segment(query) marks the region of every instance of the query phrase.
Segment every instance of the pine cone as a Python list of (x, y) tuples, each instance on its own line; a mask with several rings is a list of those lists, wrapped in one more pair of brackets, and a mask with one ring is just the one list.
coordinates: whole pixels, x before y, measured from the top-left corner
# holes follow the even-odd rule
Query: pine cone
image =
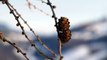
[(68, 42), (71, 38), (71, 32), (69, 28), (71, 26), (69, 25), (70, 23), (66, 17), (61, 17), (59, 20), (58, 25), (57, 23), (57, 27), (58, 31), (59, 31), (58, 36), (60, 39), (62, 43), (64, 43)]

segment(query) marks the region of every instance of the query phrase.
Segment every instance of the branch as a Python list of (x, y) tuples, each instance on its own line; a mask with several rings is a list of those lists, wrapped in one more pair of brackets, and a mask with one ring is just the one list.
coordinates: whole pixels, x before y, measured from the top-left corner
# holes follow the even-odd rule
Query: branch
[(43, 42), (40, 38), (34, 31), (27, 22), (26, 20), (25, 22), (25, 20), (17, 11), (11, 4), (9, 4), (13, 9), (16, 13), (23, 21), (28, 27), (32, 33), (33, 33), (36, 38), (37, 38), (38, 42), (40, 42), (43, 46), (44, 47), (49, 51), (56, 57), (57, 57), (56, 53), (55, 53)]
[(62, 53), (62, 44), (61, 40), (58, 40), (59, 44), (59, 50), (60, 60), (64, 59), (63, 58)]
[[(23, 19), (23, 20), (27, 25), (29, 27), (31, 31), (35, 32), (31, 29), (33, 28), (30, 28), (30, 27), (27, 23), (26, 21), (24, 21), (25, 20), (20, 16), (22, 15), (18, 14), (18, 13), (15, 8), (14, 10), (12, 6), (8, 1), (5, 1), (5, 3), (9, 9), (11, 14), (13, 14), (13, 15), (18, 23), (16, 24), (18, 27), (19, 25), (22, 31), (22, 35), (26, 36), (24, 37), (27, 38), (28, 41), (30, 42), (31, 46), (35, 48), (35, 51), (36, 49), (39, 53), (40, 54), (46, 58), (49, 59), (53, 59), (51, 58), (46, 55), (41, 51), (37, 48), (36, 44), (34, 44), (34, 42), (30, 39), (29, 38), (26, 33), (23, 26), (21, 24), (19, 20), (19, 16), (21, 19)], [(18, 15), (18, 16), (16, 15), (17, 13)], [(15, 12), (16, 12), (16, 13), (15, 14)]]
[[(42, 44), (44, 48), (45, 48), (53, 54), (53, 56), (57, 57), (55, 56), (57, 56), (56, 53), (55, 53), (43, 42), (40, 38), (34, 31), (27, 22), (26, 20), (25, 22), (25, 20), (17, 11), (8, 1), (8, 4), (6, 4), (10, 10), (10, 13), (11, 11), (15, 11), (11, 13), (14, 14), (13, 13), (15, 12), (18, 16), (14, 15), (15, 19), (19, 18), (20, 17), (25, 24), (27, 25), (30, 30), (34, 35), (37, 39), (37, 41), (41, 43), (41, 46)], [(22, 25), (18, 22), (19, 20), (16, 21), (20, 24), (17, 24), (17, 26), (18, 26)], [(21, 28), (22, 30), (23, 35), (24, 34), (24, 30), (25, 29)], [(10, 8), (11, 8), (12, 9), (10, 9)]]
[(26, 59), (27, 60), (31, 60), (26, 56), (27, 54), (22, 51), (19, 47), (17, 47), (15, 43), (13, 43), (5, 38), (3, 35), (4, 34), (0, 32), (0, 39), (4, 42), (6, 42), (13, 46), (17, 51), (17, 53), (21, 53)]
[(37, 10), (42, 13), (48, 16), (52, 16), (41, 9), (37, 7), (37, 6), (33, 4), (28, 0), (26, 0), (27, 4), (29, 9), (31, 9), (32, 6), (35, 10)]
[[(52, 14), (52, 18), (54, 18), (55, 22), (55, 26), (57, 31), (58, 36), (59, 34), (59, 31), (57, 23), (58, 23), (57, 20), (56, 14), (55, 14), (54, 10), (55, 6), (51, 4), (53, 3), (50, 2), (50, 0), (47, 0), (47, 5), (49, 5), (51, 9), (53, 16)], [(62, 49), (61, 51), (62, 47), (62, 43), (59, 37), (59, 35), (58, 37), (59, 47), (58, 52), (59, 50), (60, 60), (62, 60), (63, 56), (62, 55), (62, 51), (61, 53)]]
[(57, 19), (56, 15), (54, 11), (55, 6), (52, 5), (50, 1), (51, 0), (46, 0), (48, 1), (47, 4), (48, 5), (50, 6), (53, 16), (52, 14), (52, 19), (53, 17), (55, 21), (55, 25), (57, 29)]

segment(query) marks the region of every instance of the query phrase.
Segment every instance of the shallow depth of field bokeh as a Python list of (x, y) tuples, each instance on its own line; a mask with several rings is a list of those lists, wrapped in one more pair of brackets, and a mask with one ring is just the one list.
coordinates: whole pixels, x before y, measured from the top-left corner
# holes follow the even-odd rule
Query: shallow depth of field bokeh
[[(63, 46), (62, 52), (64, 56), (64, 59), (62, 60), (107, 60), (107, 26), (107, 3), (106, 5), (107, 0), (63, 0), (65, 1), (59, 0), (51, 0), (51, 1), (56, 7), (55, 11), (58, 18), (59, 18), (62, 16), (64, 16), (68, 18), (70, 22), (71, 27), (70, 28), (72, 32), (72, 39), (67, 43)], [(9, 1), (17, 10), (34, 30), (42, 39), (47, 45), (57, 53), (57, 34), (56, 30), (54, 26), (54, 20), (49, 16), (52, 15), (49, 6), (40, 2), (39, 0), (31, 0), (31, 2), (37, 6), (40, 9), (44, 11), (49, 14), (48, 16), (43, 13), (42, 13), (36, 9), (30, 9), (28, 8), (26, 0), (17, 0), (19, 1), (13, 0), (9, 0)], [(16, 27), (16, 23), (17, 23), (14, 18), (10, 13), (9, 15), (9, 10), (6, 5), (3, 5), (0, 1), (0, 32), (3, 32), (6, 37), (7, 38), (11, 41), (16, 42), (19, 47), (24, 51), (27, 52), (28, 57), (32, 60), (42, 60), (42, 59), (33, 48), (31, 48), (28, 42), (25, 37), (21, 35), (21, 31), (19, 27)], [(1, 41), (0, 42), (0, 60), (23, 60), (23, 56), (19, 54), (17, 54), (15, 49), (10, 45)], [(27, 32), (31, 39), (35, 40), (36, 39), (26, 26), (22, 23), (25, 27)], [(44, 51), (44, 48), (43, 48), (39, 45), (37, 41), (34, 41), (38, 46), (40, 48)], [(47, 55), (49, 55), (49, 54), (46, 50)], [(45, 1), (47, 0), (43, 0)]]

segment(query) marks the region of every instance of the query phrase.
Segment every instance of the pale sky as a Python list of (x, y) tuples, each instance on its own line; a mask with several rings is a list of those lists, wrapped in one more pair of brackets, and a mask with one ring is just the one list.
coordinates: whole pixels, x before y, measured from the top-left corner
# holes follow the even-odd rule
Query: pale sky
[[(79, 24), (89, 22), (96, 20), (98, 20), (102, 18), (107, 16), (107, 0), (51, 0), (54, 5), (56, 5), (56, 7), (55, 11), (58, 18), (61, 18), (59, 17), (64, 16), (66, 17), (70, 20), (71, 24), (70, 22), (71, 27), (74, 27)], [(10, 2), (18, 11), (28, 23), (35, 31), (41, 34), (49, 34), (55, 32), (56, 32), (56, 30), (54, 26), (55, 22), (54, 24), (54, 19), (51, 18), (51, 17), (44, 14), (37, 10), (34, 10), (33, 7), (30, 11), (26, 5), (26, 0), (17, 0), (19, 1), (13, 0), (9, 0)], [(16, 22), (13, 16), (9, 14), (9, 10), (6, 5), (4, 5), (0, 3), (0, 23), (3, 22), (1, 23), (6, 23), (6, 26), (7, 24), (10, 28), (15, 29), (20, 29), (15, 26)], [(47, 13), (51, 15), (51, 11), (49, 7), (50, 6), (46, 6), (48, 5), (42, 3), (38, 0), (31, 0), (33, 3), (34, 4), (40, 9), (41, 9)], [(47, 0), (43, 0), (45, 1)]]

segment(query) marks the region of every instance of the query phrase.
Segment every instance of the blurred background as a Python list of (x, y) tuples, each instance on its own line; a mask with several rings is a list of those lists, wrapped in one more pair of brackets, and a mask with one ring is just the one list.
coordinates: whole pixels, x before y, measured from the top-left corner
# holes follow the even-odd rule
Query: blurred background
[[(63, 60), (107, 60), (107, 21), (107, 3), (106, 5), (107, 0), (65, 0), (50, 0), (56, 7), (55, 11), (58, 18), (59, 18), (62, 16), (66, 17), (69, 19), (71, 27), (70, 25), (70, 27), (72, 34), (71, 40), (63, 46), (62, 51), (64, 58)], [(35, 10), (32, 6), (30, 10), (28, 6), (26, 0), (19, 0), (17, 1), (13, 0), (9, 0), (9, 1), (17, 10), (21, 15), (28, 23), (41, 38), (45, 44), (46, 43), (54, 52), (58, 53), (57, 51), (58, 49), (57, 34), (56, 30), (54, 26), (55, 22), (54, 21), (51, 17), (52, 14), (51, 13), (50, 7), (45, 4), (46, 3), (41, 3), (41, 0), (30, 0), (30, 2), (36, 6), (36, 8)], [(9, 15), (9, 10), (5, 4), (2, 4), (0, 1), (0, 32), (3, 32), (7, 39), (8, 39), (11, 41), (16, 43), (18, 47), (20, 47), (23, 51), (27, 53), (27, 55), (30, 59), (31, 60), (45, 60), (32, 48), (31, 48), (29, 43), (23, 35), (21, 35), (21, 29), (18, 27), (16, 27), (16, 23), (17, 23), (13, 16), (10, 13)], [(24, 60), (24, 58), (21, 54), (17, 54), (16, 50), (10, 45), (7, 43), (3, 43), (0, 39), (0, 60)], [(48, 55), (50, 56), (50, 53), (46, 50), (37, 42), (35, 37), (33, 35), (29, 30), (25, 24), (20, 20), (23, 26), (24, 26), (27, 33), (32, 40), (34, 40), (35, 44), (37, 44), (38, 47)], [(39, 11), (41, 10), (45, 12), (43, 12)], [(47, 0), (43, 0), (45, 1)]]

